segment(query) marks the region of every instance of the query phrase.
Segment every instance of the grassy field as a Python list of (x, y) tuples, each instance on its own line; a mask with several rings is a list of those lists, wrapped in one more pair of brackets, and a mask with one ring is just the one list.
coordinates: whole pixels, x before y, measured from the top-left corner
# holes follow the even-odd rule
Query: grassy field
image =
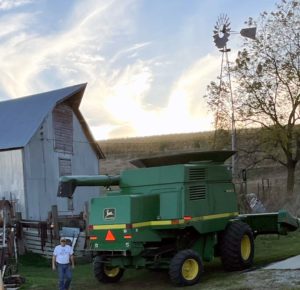
[[(262, 236), (257, 238), (255, 242), (255, 262), (254, 266), (250, 271), (242, 272), (224, 272), (219, 259), (215, 259), (213, 262), (205, 264), (205, 271), (203, 275), (202, 280), (199, 284), (189, 287), (190, 290), (201, 289), (241, 289), (245, 290), (250, 289), (300, 289), (300, 280), (297, 271), (283, 270), (279, 271), (265, 270), (261, 269), (264, 265), (296, 255), (300, 254), (300, 232), (292, 233), (287, 236)], [(93, 276), (91, 264), (80, 264), (75, 267), (74, 274), (71, 290), (83, 290), (87, 289), (92, 290), (100, 289), (105, 290), (133, 290), (137, 289), (150, 290), (160, 290), (179, 289), (170, 283), (167, 272), (152, 272), (144, 270), (128, 270), (120, 282), (121, 283), (104, 285), (97, 282)], [(28, 255), (21, 258), (20, 274), (26, 278), (26, 283), (21, 289), (25, 290), (28, 289), (50, 290), (57, 289), (57, 274), (50, 269), (51, 262), (34, 255)]]

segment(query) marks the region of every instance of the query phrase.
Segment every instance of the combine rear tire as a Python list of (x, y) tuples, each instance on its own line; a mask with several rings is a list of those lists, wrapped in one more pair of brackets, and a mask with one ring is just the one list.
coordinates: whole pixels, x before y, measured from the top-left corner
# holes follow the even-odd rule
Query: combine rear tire
[(221, 238), (220, 245), (221, 255), (221, 259), (225, 270), (232, 271), (236, 271), (245, 269), (251, 267), (253, 263), (254, 251), (254, 243), (253, 234), (251, 228), (246, 224), (240, 221), (236, 221), (229, 224), (226, 229)]
[(108, 266), (105, 262), (106, 260), (104, 256), (96, 256), (94, 262), (94, 274), (98, 281), (104, 283), (114, 283), (119, 281), (123, 275), (124, 271), (125, 270), (119, 267), (114, 267)]
[(203, 265), (200, 256), (195, 251), (188, 249), (189, 250), (184, 250), (177, 253), (170, 262), (169, 273), (170, 278), (173, 283), (179, 286), (188, 286), (193, 285), (199, 282), (203, 269)]

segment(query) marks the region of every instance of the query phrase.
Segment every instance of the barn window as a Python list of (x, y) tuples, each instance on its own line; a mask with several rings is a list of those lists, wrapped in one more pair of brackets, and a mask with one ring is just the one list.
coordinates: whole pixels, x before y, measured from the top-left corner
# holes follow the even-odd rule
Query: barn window
[[(59, 158), (59, 175), (62, 176), (68, 175), (72, 175), (72, 166), (71, 161), (72, 160), (68, 159)], [(71, 197), (67, 199), (68, 205), (68, 210), (74, 210), (73, 198)]]
[(72, 108), (64, 104), (62, 104), (58, 106), (53, 110), (53, 119), (54, 137), (55, 141), (54, 142), (54, 147), (55, 151), (67, 153), (73, 153), (73, 113)]
[(66, 159), (60, 158), (59, 161), (59, 175), (62, 176), (68, 175), (72, 175), (71, 159), (70, 161), (70, 159)]

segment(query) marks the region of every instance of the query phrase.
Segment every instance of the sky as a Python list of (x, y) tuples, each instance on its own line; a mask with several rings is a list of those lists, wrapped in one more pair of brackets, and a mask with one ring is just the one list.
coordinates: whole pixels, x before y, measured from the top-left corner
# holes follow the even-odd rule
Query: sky
[[(221, 54), (215, 46), (212, 36), (214, 27), (219, 16), (224, 13), (229, 16), (232, 31), (240, 31), (248, 17), (258, 18), (260, 12), (274, 10), (276, 0), (0, 0), (0, 101), (53, 90), (81, 83), (88, 83), (80, 108), (94, 136), (97, 140), (213, 130), (213, 118), (203, 98), (207, 85), (219, 76), (221, 61)], [(242, 42), (242, 37), (238, 34), (231, 34), (228, 45), (232, 50), (229, 54), (229, 59), (233, 61)]]

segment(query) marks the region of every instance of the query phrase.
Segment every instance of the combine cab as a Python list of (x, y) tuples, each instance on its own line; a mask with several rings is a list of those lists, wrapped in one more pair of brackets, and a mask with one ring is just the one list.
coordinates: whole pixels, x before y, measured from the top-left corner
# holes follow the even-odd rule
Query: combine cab
[(61, 178), (59, 196), (71, 197), (76, 186), (106, 186), (119, 185), (119, 191), (109, 191), (106, 196), (101, 196), (91, 200), (89, 220), (89, 248), (95, 253), (94, 268), (95, 275), (98, 280), (105, 283), (119, 281), (126, 268), (168, 269), (170, 278), (173, 283), (182, 286), (195, 284), (200, 280), (203, 270), (203, 261), (211, 261), (215, 256), (220, 256), (225, 269), (231, 271), (249, 268), (253, 264), (254, 250), (254, 237), (260, 234), (285, 234), (298, 228), (299, 224), (298, 219), (291, 217), (287, 212), (269, 213), (250, 215), (239, 215), (236, 194), (232, 180), (230, 168), (223, 163), (235, 153), (231, 151), (215, 151), (183, 154), (135, 160), (131, 162), (139, 168), (122, 171), (121, 176), (66, 176)]

